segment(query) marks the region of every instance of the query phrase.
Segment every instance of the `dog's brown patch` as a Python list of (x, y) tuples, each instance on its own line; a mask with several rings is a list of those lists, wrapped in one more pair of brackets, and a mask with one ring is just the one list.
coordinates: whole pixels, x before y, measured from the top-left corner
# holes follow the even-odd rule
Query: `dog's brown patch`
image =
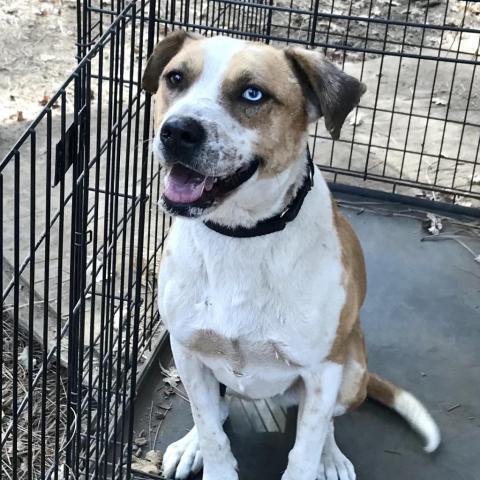
[[(265, 45), (251, 44), (246, 48), (233, 56), (226, 75), (222, 82), (222, 98), (228, 112), (244, 127), (255, 130), (258, 140), (255, 150), (255, 154), (266, 161), (260, 170), (261, 176), (266, 177), (276, 175), (288, 166), (290, 162), (296, 161), (304, 143), (308, 122), (306, 104), (301, 87), (282, 51)], [(259, 87), (266, 95), (266, 99), (256, 104), (241, 100), (241, 94), (249, 86)]]
[(362, 404), (367, 396), (367, 386), (369, 377), (367, 367), (367, 354), (365, 346), (364, 337), (359, 320), (359, 312), (364, 300), (366, 292), (366, 275), (364, 259), (362, 249), (357, 237), (349, 223), (339, 210), (334, 199), (331, 198), (334, 223), (342, 248), (343, 283), (346, 293), (345, 303), (342, 309), (335, 339), (328, 357), (330, 361), (343, 364), (344, 368), (342, 381), (338, 401), (346, 410), (353, 410)]
[[(203, 37), (182, 31), (176, 31), (163, 39), (156, 47), (147, 64), (142, 81), (144, 89), (151, 93), (155, 93), (154, 122), (155, 130), (160, 125), (164, 115), (174, 100), (190, 87), (199, 77), (203, 69), (203, 61), (204, 57), (201, 46)], [(181, 87), (173, 89), (168, 87), (166, 78), (173, 71), (181, 72), (184, 78)]]
[(342, 249), (343, 283), (346, 293), (346, 300), (341, 312), (339, 325), (337, 331), (336, 337), (331, 349), (328, 359), (338, 363), (344, 363), (347, 351), (346, 348), (348, 339), (355, 325), (359, 319), (359, 312), (364, 300), (366, 291), (366, 279), (365, 264), (362, 249), (357, 237), (348, 221), (344, 217), (339, 210), (333, 198), (332, 199), (332, 207), (334, 219), (334, 224), (340, 240)]
[(395, 397), (397, 392), (402, 391), (397, 386), (375, 374), (370, 373), (368, 377), (368, 396), (373, 399), (387, 406), (392, 407), (394, 403)]
[(159, 87), (160, 77), (165, 67), (168, 63), (179, 51), (185, 42), (189, 37), (188, 33), (180, 30), (166, 36), (163, 40), (158, 43), (148, 61), (142, 79), (142, 87), (148, 92), (152, 94), (156, 93)]
[(232, 369), (236, 374), (240, 374), (244, 363), (238, 340), (233, 340), (222, 336), (211, 330), (204, 329), (197, 332), (188, 342), (188, 348), (198, 352), (207, 356), (219, 356), (224, 357)]
[(345, 349), (345, 357), (342, 383), (340, 388), (338, 402), (347, 410), (353, 410), (359, 407), (363, 403), (367, 396), (368, 373), (367, 368), (367, 354), (364, 340), (364, 336), (359, 322), (356, 322), (346, 342)]

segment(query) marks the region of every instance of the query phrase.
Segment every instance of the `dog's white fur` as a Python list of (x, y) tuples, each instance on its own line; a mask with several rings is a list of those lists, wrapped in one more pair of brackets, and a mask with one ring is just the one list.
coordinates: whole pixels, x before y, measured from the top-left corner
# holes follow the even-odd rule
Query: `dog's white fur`
[[(344, 365), (327, 360), (335, 340), (341, 313), (347, 296), (342, 277), (342, 245), (335, 225), (331, 198), (327, 185), (317, 169), (314, 185), (296, 219), (280, 232), (254, 238), (240, 239), (223, 236), (209, 229), (198, 219), (177, 218), (170, 231), (159, 279), (159, 309), (170, 333), (175, 362), (190, 399), (195, 425), (194, 429), (167, 449), (164, 459), (164, 474), (169, 478), (184, 479), (204, 466), (203, 480), (238, 480), (237, 465), (222, 427), (227, 415), (225, 404), (219, 395), (219, 381), (232, 391), (253, 399), (280, 397), (293, 398), (300, 402), (297, 438), (281, 480), (355, 480), (354, 468), (338, 448), (334, 439), (332, 417), (345, 409), (337, 403)], [(218, 100), (222, 78), (233, 54), (244, 48), (243, 42), (219, 37), (205, 41), (205, 60), (202, 75), (185, 95), (171, 106), (163, 120), (174, 114), (187, 114), (203, 121), (218, 122), (224, 127), (221, 141), (234, 143), (248, 159), (256, 131), (248, 131), (232, 118)], [(217, 223), (251, 225), (282, 210), (288, 189), (301, 183), (306, 170), (306, 151), (301, 151), (297, 159), (279, 175), (263, 178), (256, 174), (208, 215)], [(435, 448), (439, 441), (438, 430), (426, 411), (420, 411), (416, 399), (408, 407), (399, 395), (396, 406), (408, 417), (413, 411), (419, 413), (413, 422), (418, 430), (429, 438), (429, 449)], [(193, 339), (207, 331), (217, 338), (234, 340), (241, 357), (240, 362), (224, 351), (204, 351), (195, 347)], [(161, 157), (161, 148), (157, 135), (153, 150)]]

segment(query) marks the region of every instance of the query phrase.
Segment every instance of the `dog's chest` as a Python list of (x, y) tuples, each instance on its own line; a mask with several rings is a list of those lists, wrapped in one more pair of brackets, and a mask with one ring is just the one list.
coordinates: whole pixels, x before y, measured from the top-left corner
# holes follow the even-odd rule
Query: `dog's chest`
[(159, 297), (160, 310), (172, 337), (188, 348), (213, 370), (219, 380), (241, 393), (257, 398), (283, 392), (297, 377), (300, 368), (319, 361), (327, 356), (335, 337), (340, 312), (345, 298), (341, 280), (342, 269), (339, 260), (339, 253), (332, 239), (324, 239), (325, 246), (315, 245), (311, 251), (301, 252), (302, 245), (257, 244), (244, 242), (240, 244), (229, 241), (220, 241), (216, 244), (209, 238), (194, 240), (174, 229), (170, 241), (175, 242), (176, 250), (162, 261)]
[(248, 337), (228, 338), (210, 330), (200, 330), (187, 340), (186, 346), (206, 364), (216, 375), (217, 379), (238, 393), (243, 394), (251, 398), (262, 398), (282, 393), (297, 379), (299, 366), (288, 350), (288, 347), (272, 340), (254, 340)]

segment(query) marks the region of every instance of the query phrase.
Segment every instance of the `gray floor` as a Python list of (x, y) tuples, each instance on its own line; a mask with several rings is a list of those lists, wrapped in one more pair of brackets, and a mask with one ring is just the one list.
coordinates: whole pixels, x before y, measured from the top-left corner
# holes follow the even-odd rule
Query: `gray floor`
[[(355, 465), (359, 480), (480, 480), (480, 266), (469, 252), (453, 241), (420, 242), (425, 233), (420, 221), (408, 218), (392, 217), (372, 213), (343, 209), (362, 241), (367, 261), (369, 286), (367, 299), (362, 315), (368, 345), (370, 369), (415, 393), (427, 406), (439, 423), (443, 436), (443, 443), (439, 451), (430, 456), (423, 452), (420, 440), (399, 417), (377, 404), (366, 402), (360, 409), (337, 420), (337, 439), (344, 452)], [(283, 412), (274, 409), (264, 402), (253, 406), (235, 399), (232, 403), (232, 415), (226, 426), (239, 463), (241, 480), (279, 480), (294, 436), (295, 411)], [(162, 450), (192, 426), (187, 403), (177, 397), (160, 430), (156, 449)], [(152, 372), (152, 380), (139, 397), (136, 430), (152, 428), (148, 420), (150, 406), (161, 399), (159, 372)], [(480, 254), (480, 242), (468, 238), (467, 242)]]

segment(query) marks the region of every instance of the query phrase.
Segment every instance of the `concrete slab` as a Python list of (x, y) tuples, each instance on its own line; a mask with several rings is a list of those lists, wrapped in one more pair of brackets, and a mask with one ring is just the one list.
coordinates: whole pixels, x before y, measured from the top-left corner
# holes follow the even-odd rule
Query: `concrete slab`
[[(371, 370), (410, 390), (423, 401), (439, 423), (443, 436), (443, 443), (438, 452), (430, 456), (423, 452), (420, 440), (398, 416), (373, 402), (367, 402), (357, 411), (336, 419), (337, 439), (342, 449), (355, 465), (359, 480), (402, 480), (407, 479), (476, 480), (480, 478), (480, 328), (480, 266), (469, 252), (454, 241), (420, 242), (425, 233), (419, 220), (358, 211), (344, 208), (344, 212), (353, 224), (363, 244), (367, 261), (369, 289), (362, 316), (369, 352)], [(284, 412), (261, 401), (255, 404), (232, 399), (231, 417), (225, 426), (240, 464), (240, 480), (278, 480), (285, 466), (289, 449), (293, 443), (295, 427), (295, 410)], [(192, 424), (188, 404), (179, 397), (173, 397), (173, 406), (160, 428), (155, 448), (161, 450), (185, 433)], [(151, 377), (137, 403), (136, 431), (154, 428), (149, 421), (149, 408), (161, 400), (160, 371), (150, 372)], [(480, 242), (472, 237), (466, 242), (480, 254)]]

